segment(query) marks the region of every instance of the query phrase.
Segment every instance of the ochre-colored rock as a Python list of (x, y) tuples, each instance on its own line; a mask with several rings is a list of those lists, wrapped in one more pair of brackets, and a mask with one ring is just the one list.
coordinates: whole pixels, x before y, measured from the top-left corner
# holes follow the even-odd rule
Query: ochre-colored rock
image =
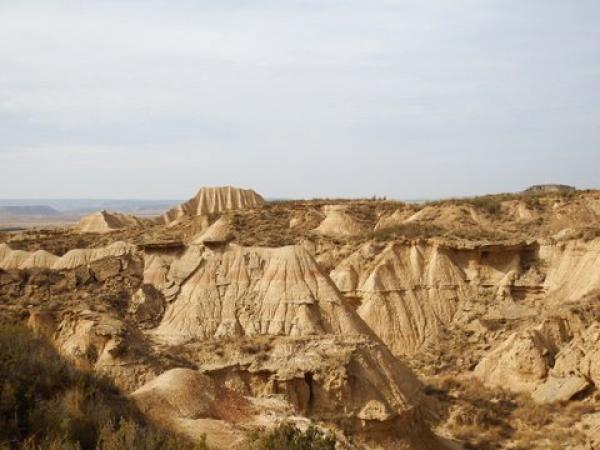
[(229, 186), (223, 187), (204, 187), (200, 189), (196, 196), (166, 212), (161, 218), (163, 223), (168, 224), (182, 218), (203, 215), (215, 214), (227, 211), (259, 207), (264, 204), (264, 199), (254, 191), (250, 189), (245, 189)]
[(224, 251), (216, 251), (206, 248), (202, 250), (191, 247), (182, 257), (171, 264), (167, 277), (167, 285), (156, 286), (160, 289), (170, 289), (173, 283), (178, 286), (178, 294), (169, 305), (156, 334), (170, 341), (183, 341), (195, 338), (250, 336), (263, 334), (301, 336), (327, 333), (342, 334), (369, 333), (367, 329), (359, 318), (348, 307), (327, 275), (323, 273), (313, 258), (302, 246), (292, 246), (277, 248), (248, 248), (231, 245)]
[(79, 232), (84, 233), (107, 233), (118, 230), (141, 225), (142, 221), (134, 216), (116, 212), (109, 212), (104, 210), (86, 216), (81, 219), (74, 228)]
[(346, 213), (346, 207), (339, 205), (330, 205), (323, 208), (326, 217), (323, 220), (315, 230), (317, 233), (328, 236), (349, 236), (361, 234), (368, 230), (368, 225), (360, 222)]
[[(205, 432), (213, 448), (229, 448), (246, 437), (246, 432), (290, 420), (304, 427), (310, 422), (339, 433), (341, 449), (440, 449), (452, 447), (429, 430), (465, 441), (465, 446), (549, 448), (549, 440), (561, 435), (560, 445), (571, 448), (594, 448), (600, 378), (600, 241), (596, 228), (600, 223), (600, 196), (597, 192), (450, 200), (419, 205), (382, 201), (285, 201), (266, 204), (251, 194), (238, 195), (235, 189), (209, 189), (152, 223), (124, 225), (117, 236), (103, 233), (81, 235), (71, 230), (29, 230), (0, 236), (0, 310), (6, 324), (26, 321), (30, 328), (50, 342), (65, 359), (78, 368), (105, 376), (136, 401), (142, 412), (165, 427), (197, 440)], [(525, 396), (500, 391), (530, 395), (535, 402), (555, 404), (534, 409)], [(579, 431), (590, 442), (574, 442)], [(569, 433), (558, 434), (564, 424)]]
[(201, 244), (211, 245), (220, 244), (224, 244), (232, 240), (234, 236), (231, 230), (231, 226), (229, 218), (225, 216), (223, 216), (204, 230), (192, 240), (192, 244), (200, 245)]

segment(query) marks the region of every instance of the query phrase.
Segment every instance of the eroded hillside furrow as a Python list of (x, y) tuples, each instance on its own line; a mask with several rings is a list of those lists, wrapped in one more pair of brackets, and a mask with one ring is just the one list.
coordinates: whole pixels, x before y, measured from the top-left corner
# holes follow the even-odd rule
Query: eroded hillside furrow
[(311, 256), (302, 247), (286, 247), (279, 249), (270, 249), (231, 247), (224, 251), (204, 250), (202, 261), (189, 278), (170, 277), (176, 262), (172, 265), (168, 275), (169, 281), (179, 284), (179, 293), (168, 306), (163, 320), (155, 334), (169, 340), (180, 341), (198, 338), (253, 336), (263, 334), (300, 336), (327, 333), (343, 333), (347, 334), (368, 333), (360, 321), (356, 320), (340, 298), (335, 288), (320, 270)]
[(513, 320), (540, 313), (549, 302), (560, 303), (578, 299), (600, 287), (598, 240), (588, 242), (576, 241), (563, 241), (525, 242), (508, 245), (454, 246), (447, 242), (432, 240), (391, 243), (374, 256), (369, 244), (342, 261), (330, 274), (342, 293), (357, 304), (357, 312), (376, 334), (398, 355), (412, 355), (427, 343), (438, 339), (441, 330), (456, 322), (469, 321), (467, 312), (475, 308), (484, 311), (480, 318)]

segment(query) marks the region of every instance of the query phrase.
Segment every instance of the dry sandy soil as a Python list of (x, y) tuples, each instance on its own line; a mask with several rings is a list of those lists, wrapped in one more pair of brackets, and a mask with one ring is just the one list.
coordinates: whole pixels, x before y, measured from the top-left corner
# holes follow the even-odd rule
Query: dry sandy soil
[(0, 234), (0, 313), (3, 321), (25, 322), (78, 368), (107, 376), (153, 420), (194, 440), (205, 434), (212, 448), (234, 448), (251, 432), (288, 420), (303, 426), (311, 422), (336, 433), (340, 448), (373, 449), (553, 449), (592, 449), (600, 447), (600, 316), (600, 191), (540, 190), (527, 194), (490, 196), (416, 204), (377, 200), (326, 200), (266, 202), (257, 193), (230, 188), (210, 188), (154, 220), (103, 212), (88, 216), (72, 227), (36, 229)]

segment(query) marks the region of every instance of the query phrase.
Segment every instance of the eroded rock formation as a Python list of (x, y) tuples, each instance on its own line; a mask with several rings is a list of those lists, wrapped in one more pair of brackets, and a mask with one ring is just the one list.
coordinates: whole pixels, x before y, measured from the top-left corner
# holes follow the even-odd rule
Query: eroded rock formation
[(264, 199), (254, 191), (250, 189), (243, 189), (230, 186), (224, 187), (204, 187), (200, 189), (196, 196), (166, 212), (160, 219), (166, 224), (171, 223), (179, 219), (201, 215), (215, 214), (227, 211), (258, 207), (264, 204)]
[[(572, 402), (595, 408), (595, 391), (600, 378), (597, 361), (600, 317), (599, 239), (594, 226), (600, 224), (600, 197), (596, 192), (550, 197), (541, 195), (502, 199), (487, 205), (488, 199), (434, 203), (422, 206), (373, 201), (330, 203), (324, 201), (263, 204), (260, 198), (206, 192), (164, 217), (168, 225), (133, 226), (112, 234), (56, 234), (64, 250), (54, 254), (44, 246), (53, 235), (47, 231), (16, 234), (0, 244), (0, 297), (3, 317), (28, 321), (28, 325), (77, 367), (107, 376), (153, 420), (195, 439), (206, 433), (210, 444), (219, 449), (243, 440), (247, 430), (271, 426), (279, 420), (312, 421), (336, 432), (347, 448), (432, 449), (453, 447), (431, 431), (479, 445), (466, 434), (453, 434), (451, 426), (474, 426), (489, 419), (496, 426), (512, 413), (496, 409), (517, 404), (527, 395), (540, 404)], [(467, 406), (453, 390), (437, 390), (428, 383), (453, 377), (494, 392), (487, 403), (478, 398)], [(594, 416), (586, 413), (579, 432), (593, 442)], [(489, 228), (500, 230), (513, 238), (490, 237)], [(477, 240), (459, 237), (464, 230), (481, 234)], [(515, 434), (513, 445), (527, 442)], [(519, 415), (515, 427), (529, 418)], [(80, 249), (68, 239), (87, 244)], [(515, 226), (532, 232), (514, 233)]]
[(141, 225), (142, 221), (136, 217), (131, 215), (115, 212), (109, 212), (104, 210), (82, 217), (75, 227), (75, 230), (82, 233), (107, 233), (118, 230)]

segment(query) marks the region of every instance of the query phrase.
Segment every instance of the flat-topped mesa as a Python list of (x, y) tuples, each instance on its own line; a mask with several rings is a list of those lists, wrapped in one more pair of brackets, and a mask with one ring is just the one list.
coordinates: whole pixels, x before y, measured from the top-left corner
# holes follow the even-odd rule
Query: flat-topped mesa
[(140, 219), (132, 215), (115, 212), (110, 212), (102, 210), (83, 217), (80, 220), (75, 227), (75, 231), (82, 233), (108, 233), (112, 231), (138, 226), (142, 223)]
[(161, 216), (161, 223), (169, 224), (184, 217), (192, 217), (200, 215), (215, 214), (225, 211), (253, 208), (262, 206), (265, 202), (263, 198), (253, 190), (249, 189), (245, 189), (229, 186), (223, 187), (204, 187), (200, 189), (196, 196), (185, 202), (171, 209)]
[(555, 192), (572, 192), (576, 190), (576, 188), (572, 186), (561, 184), (541, 184), (539, 185), (535, 185), (531, 186), (523, 191), (523, 193), (528, 194), (535, 194)]

